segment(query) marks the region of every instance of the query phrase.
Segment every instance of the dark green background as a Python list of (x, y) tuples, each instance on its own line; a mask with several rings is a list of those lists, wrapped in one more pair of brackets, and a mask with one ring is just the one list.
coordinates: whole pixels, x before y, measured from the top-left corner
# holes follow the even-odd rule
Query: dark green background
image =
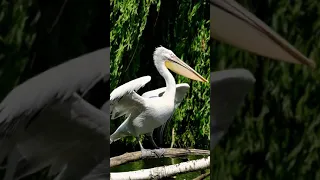
[[(320, 145), (320, 126), (319, 83), (320, 73), (319, 68), (313, 70), (305, 66), (290, 64), (256, 56), (233, 47), (215, 41), (212, 53), (211, 70), (217, 70), (242, 67), (249, 69), (256, 78), (256, 84), (246, 99), (245, 103), (228, 132), (212, 155), (216, 160), (210, 163), (213, 167), (213, 179), (298, 179), (320, 179), (319, 149)], [(307, 0), (303, 1), (299, 0), (262, 0), (256, 1), (252, 0), (238, 1), (265, 22), (304, 54), (319, 64), (320, 46), (320, 7), (318, 1)]]
[[(40, 1), (35, 0), (31, 1), (20, 0), (10, 1), (0, 0), (0, 97), (2, 100), (12, 88), (29, 78), (47, 69), (65, 61), (110, 45), (109, 36), (109, 6), (108, 1), (100, 0), (67, 0), (64, 8), (59, 19), (54, 27), (52, 27), (65, 1), (64, 0)], [(46, 170), (33, 176), (26, 178), (26, 180), (44, 180)]]

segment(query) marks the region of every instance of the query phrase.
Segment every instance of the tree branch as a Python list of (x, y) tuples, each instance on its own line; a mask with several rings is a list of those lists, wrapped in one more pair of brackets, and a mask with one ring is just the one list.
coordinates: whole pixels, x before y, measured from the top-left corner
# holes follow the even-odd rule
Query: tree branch
[(62, 7), (61, 7), (57, 16), (51, 27), (48, 32), (50, 34), (52, 31), (54, 27), (55, 27), (59, 20), (62, 15), (63, 12), (66, 4), (68, 0), (65, 0), (63, 4), (62, 3)]
[(210, 172), (209, 172), (202, 174), (199, 176), (193, 179), (194, 180), (202, 180), (206, 178), (206, 177), (210, 175)]
[(179, 164), (171, 165), (167, 166), (157, 167), (149, 169), (146, 169), (135, 171), (116, 173), (110, 173), (110, 180), (128, 180), (126, 179), (134, 180), (155, 179), (159, 179), (167, 177), (169, 177), (182, 173), (201, 170), (202, 169), (207, 169), (210, 165), (210, 156), (208, 156), (208, 157), (196, 160), (189, 161), (187, 162), (183, 162)]
[[(164, 158), (165, 157), (178, 157), (190, 155), (210, 155), (210, 151), (209, 150), (193, 149), (187, 149), (169, 148), (165, 148)], [(141, 151), (138, 151), (134, 152), (126, 153), (124, 154), (119, 156), (113, 157), (110, 160), (110, 167), (118, 166), (119, 165), (134, 161), (141, 160)], [(146, 158), (159, 158), (154, 154), (149, 154), (151, 155)]]

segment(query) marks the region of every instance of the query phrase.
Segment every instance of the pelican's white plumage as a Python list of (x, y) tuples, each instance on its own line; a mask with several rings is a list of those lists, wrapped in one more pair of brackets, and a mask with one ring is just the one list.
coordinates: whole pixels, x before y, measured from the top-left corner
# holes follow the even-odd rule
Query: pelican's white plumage
[[(110, 95), (110, 99), (111, 103), (110, 108), (111, 115), (111, 119), (115, 119), (124, 115), (129, 114), (137, 108), (144, 105), (142, 104), (143, 100), (138, 97), (140, 96), (136, 94), (136, 91), (143, 87), (149, 82), (150, 82), (151, 78), (150, 76), (144, 76), (142, 77), (141, 77), (126, 83), (120, 86), (113, 91)], [(136, 99), (132, 98), (136, 97)]]
[[(174, 110), (174, 97), (165, 96), (150, 98), (143, 97), (136, 93), (136, 91), (129, 91), (125, 94), (121, 94), (120, 91), (123, 92), (121, 87), (128, 87), (134, 80), (125, 84), (114, 90), (113, 94), (120, 94), (123, 96), (112, 97), (116, 100), (111, 100), (111, 106), (112, 110), (111, 112), (114, 117), (119, 117), (125, 115), (127, 118), (110, 137), (111, 142), (118, 140), (119, 138), (131, 135), (138, 137), (141, 134), (151, 133), (155, 128), (159, 127), (165, 123), (171, 116)], [(114, 114), (117, 113), (117, 116)], [(133, 89), (135, 87), (131, 87)]]
[(110, 99), (111, 101), (115, 101), (118, 98), (120, 98), (127, 94), (129, 94), (133, 92), (138, 90), (143, 87), (149, 82), (150, 82), (151, 78), (150, 76), (144, 76), (142, 77), (141, 77), (126, 83), (120, 86), (113, 91), (112, 92), (110, 95)]
[(110, 144), (120, 138), (127, 136), (135, 136), (139, 142), (141, 150), (144, 150), (139, 138), (139, 135), (146, 134), (151, 137), (153, 145), (157, 148), (157, 146), (153, 140), (152, 136), (153, 130), (165, 124), (172, 116), (176, 107), (180, 104), (186, 93), (190, 87), (186, 83), (176, 85), (175, 79), (169, 71), (168, 68), (177, 73), (191, 79), (206, 82), (208, 81), (200, 75), (189, 66), (178, 58), (172, 51), (161, 46), (156, 49), (153, 55), (155, 65), (160, 75), (165, 79), (166, 87), (147, 92), (141, 96), (136, 92), (152, 79), (150, 76), (145, 76), (131, 81), (120, 86), (113, 91), (110, 96), (110, 107), (112, 119), (114, 119), (124, 115), (126, 119), (110, 137)]
[[(180, 105), (182, 101), (185, 97), (187, 93), (190, 88), (190, 86), (186, 83), (176, 84), (176, 92), (174, 104), (174, 109), (177, 109), (179, 105)], [(157, 97), (161, 97), (164, 93), (166, 89), (166, 87), (163, 87), (158, 89), (146, 92), (143, 95), (142, 93), (142, 97), (151, 98)], [(162, 126), (160, 132), (160, 143), (162, 143), (163, 139), (163, 133), (165, 129), (166, 125), (171, 119), (170, 117)]]
[[(175, 104), (175, 108), (177, 108), (180, 104), (184, 98), (186, 94), (190, 88), (190, 86), (186, 83), (180, 83), (182, 84), (177, 84), (176, 87)], [(142, 94), (142, 97), (150, 98), (157, 97), (161, 97), (164, 93), (166, 89), (166, 87), (163, 87), (158, 89), (149, 91)]]

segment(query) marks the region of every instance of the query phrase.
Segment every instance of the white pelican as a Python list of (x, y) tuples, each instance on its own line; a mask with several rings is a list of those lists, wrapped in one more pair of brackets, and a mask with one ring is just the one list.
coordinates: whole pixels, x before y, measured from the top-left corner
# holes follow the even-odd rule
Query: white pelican
[[(183, 84), (177, 86), (174, 78), (167, 68), (179, 74), (191, 79), (203, 82), (207, 82), (208, 81), (176, 56), (172, 51), (161, 46), (155, 49), (153, 56), (155, 65), (159, 73), (164, 78), (166, 85), (164, 93), (163, 88), (145, 93), (142, 97), (135, 92), (138, 90), (151, 80), (150, 76), (141, 77), (124, 84), (112, 91), (110, 95), (110, 106), (111, 118), (114, 119), (119, 117), (125, 115), (126, 119), (110, 137), (110, 144), (119, 139), (126, 136), (135, 136), (139, 142), (143, 157), (147, 152), (142, 145), (139, 135), (146, 134), (151, 137), (150, 139), (155, 148), (159, 149), (152, 137), (153, 130), (165, 124), (171, 117), (175, 108), (180, 103), (189, 87)], [(163, 153), (163, 151), (157, 151), (153, 151), (158, 155)]]

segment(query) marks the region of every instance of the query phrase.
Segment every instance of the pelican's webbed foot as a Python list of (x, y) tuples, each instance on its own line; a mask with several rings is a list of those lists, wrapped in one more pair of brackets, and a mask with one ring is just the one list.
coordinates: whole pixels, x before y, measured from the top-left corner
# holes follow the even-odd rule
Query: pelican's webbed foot
[(152, 149), (154, 150), (146, 149), (141, 149), (141, 158), (144, 159), (150, 157), (154, 157), (155, 154), (158, 158), (164, 157), (165, 151), (165, 149), (161, 148), (157, 149)]
[(150, 139), (152, 143), (155, 148), (156, 149), (150, 150), (148, 149), (144, 149), (141, 142), (140, 143), (140, 139), (139, 142), (141, 150), (141, 158), (143, 159), (149, 157), (151, 157), (155, 155), (159, 158), (164, 157), (165, 151), (165, 149), (161, 148), (158, 147), (154, 141), (152, 135), (152, 133), (150, 133), (146, 135), (150, 136), (149, 137), (149, 141)]
[(152, 150), (146, 149), (141, 149), (141, 158), (144, 159), (152, 156), (153, 153)]
[(156, 154), (158, 158), (164, 157), (165, 151), (166, 150), (162, 148), (158, 148), (153, 150), (152, 150), (154, 154)]
[(161, 148), (158, 147), (153, 138), (153, 133), (148, 133), (147, 136), (148, 136), (150, 141), (154, 147), (156, 149), (151, 150), (158, 158), (163, 157), (164, 157), (165, 149)]

